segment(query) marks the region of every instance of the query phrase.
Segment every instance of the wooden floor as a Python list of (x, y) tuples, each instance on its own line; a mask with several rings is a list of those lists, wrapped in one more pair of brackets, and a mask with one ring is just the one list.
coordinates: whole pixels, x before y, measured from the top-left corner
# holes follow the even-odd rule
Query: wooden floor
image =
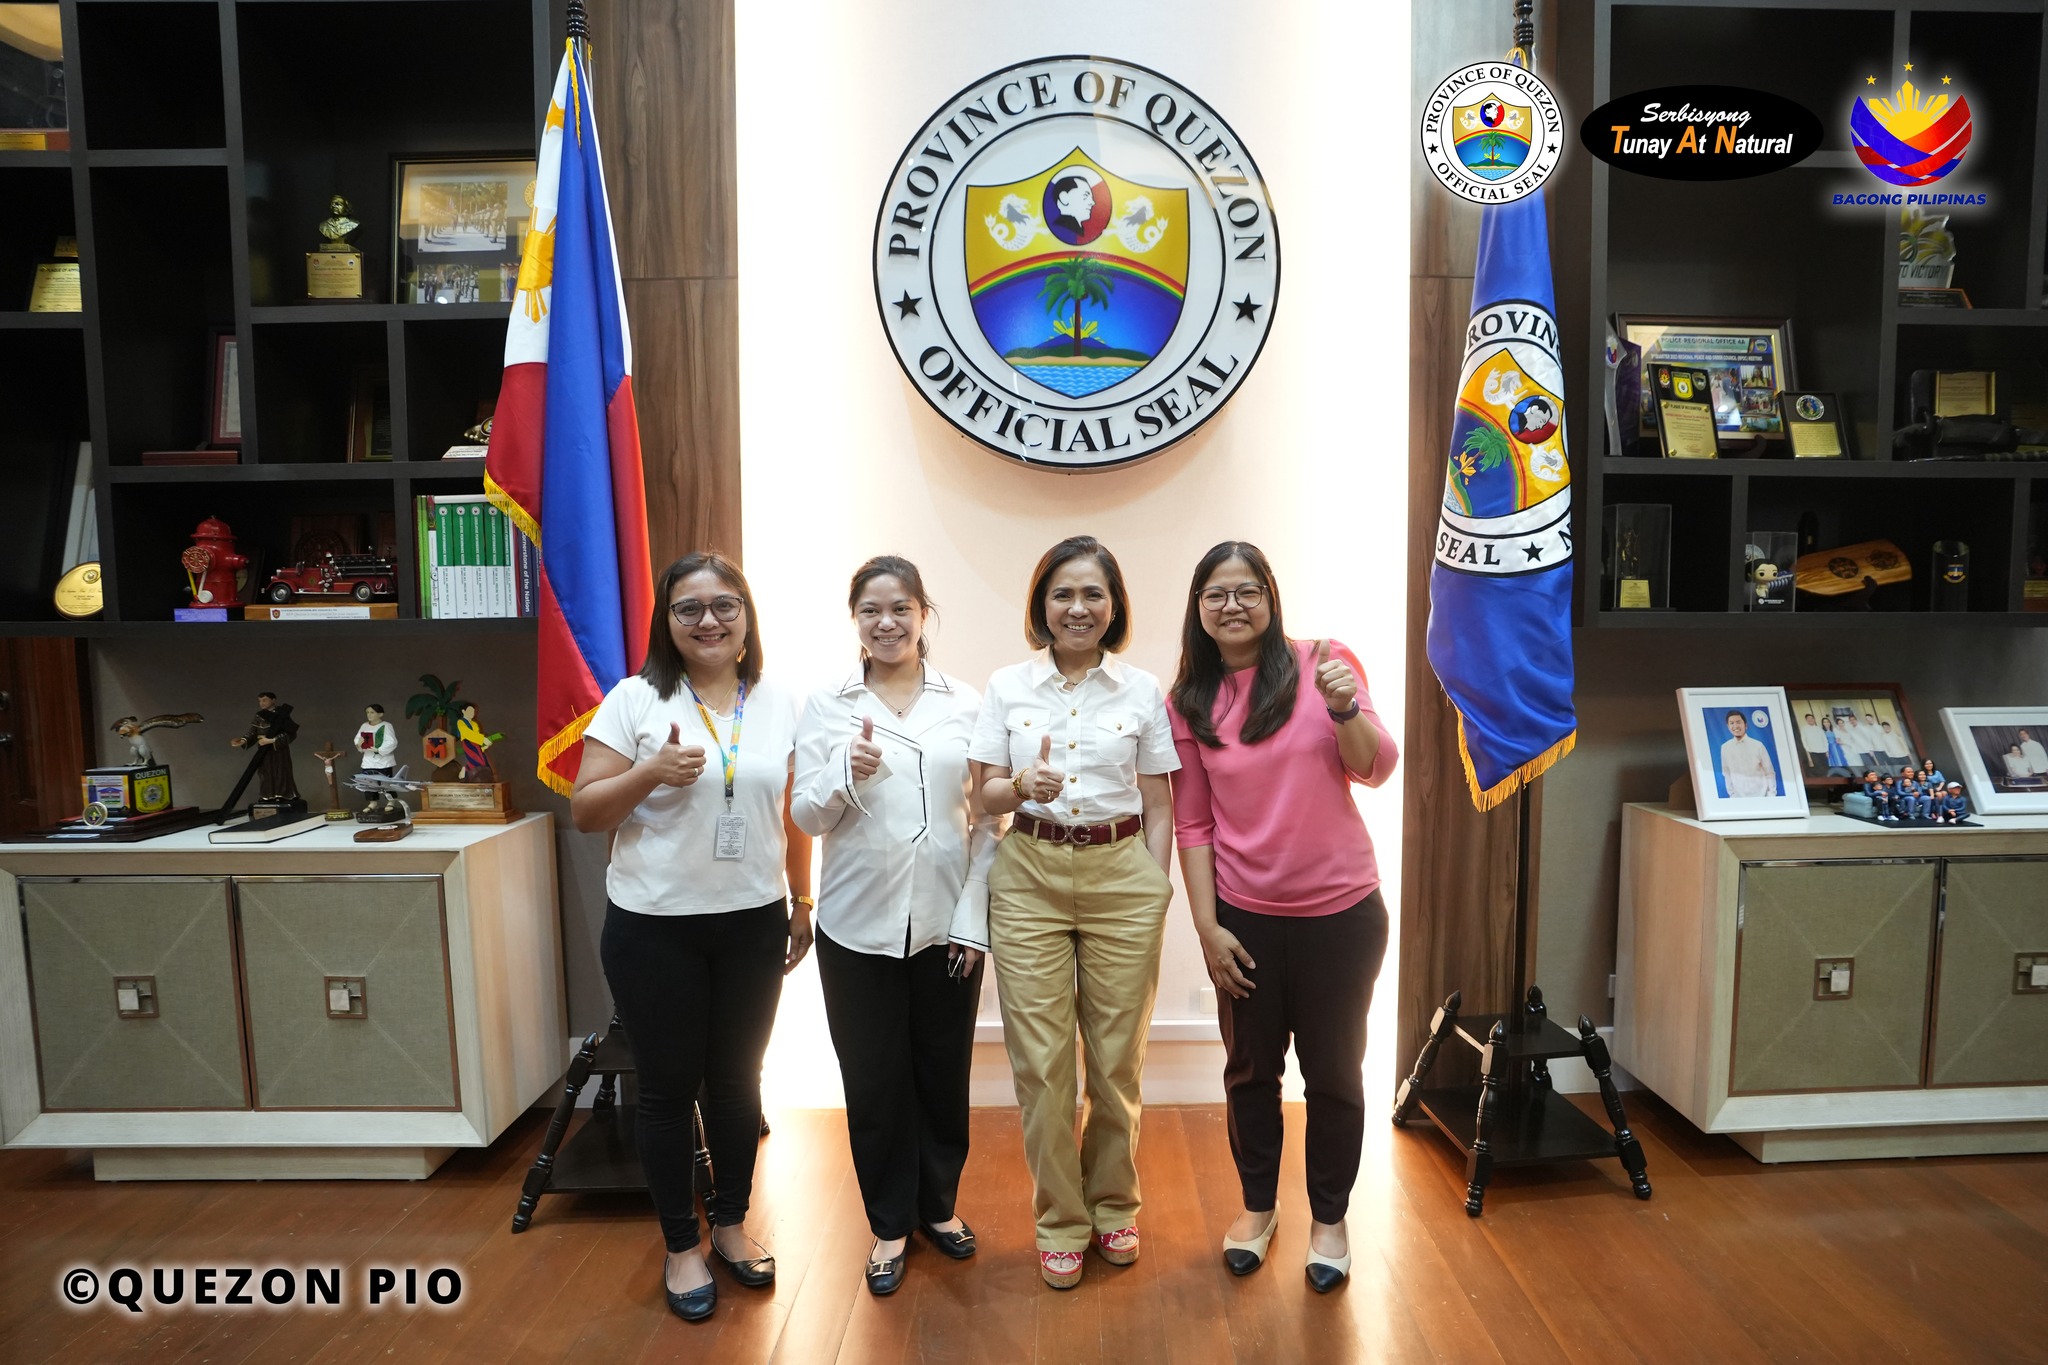
[[(1639, 1094), (1630, 1098), (1657, 1195), (1636, 1202), (1614, 1161), (1502, 1173), (1479, 1221), (1462, 1213), (1462, 1168), (1433, 1130), (1371, 1126), (1352, 1218), (1353, 1282), (1321, 1298), (1301, 1275), (1306, 1225), (1295, 1109), (1278, 1235), (1268, 1267), (1239, 1282), (1221, 1268), (1217, 1242), (1237, 1203), (1220, 1109), (1149, 1108), (1143, 1129), (1144, 1259), (1118, 1271), (1090, 1256), (1084, 1285), (1068, 1294), (1039, 1286), (1015, 1113), (979, 1109), (961, 1210), (981, 1234), (981, 1255), (959, 1265), (918, 1244), (903, 1291), (879, 1302), (863, 1292), (858, 1269), (869, 1245), (838, 1111), (780, 1112), (761, 1153), (754, 1217), (781, 1261), (775, 1288), (751, 1293), (723, 1280), (717, 1317), (694, 1327), (669, 1317), (658, 1293), (660, 1251), (650, 1213), (635, 1197), (545, 1199), (531, 1231), (513, 1237), (508, 1221), (542, 1125), (530, 1114), (490, 1151), (459, 1155), (428, 1183), (95, 1183), (81, 1153), (0, 1153), (0, 1361), (298, 1362), (761, 1361), (1325, 1362), (1363, 1360), (1535, 1363), (1571, 1361), (2042, 1361), (2048, 1358), (2048, 1157), (1975, 1158), (1764, 1167)], [(76, 1311), (62, 1305), (57, 1281), (73, 1265), (310, 1265), (347, 1265), (345, 1309)], [(465, 1289), (454, 1309), (361, 1308), (360, 1273), (371, 1264), (458, 1267)]]

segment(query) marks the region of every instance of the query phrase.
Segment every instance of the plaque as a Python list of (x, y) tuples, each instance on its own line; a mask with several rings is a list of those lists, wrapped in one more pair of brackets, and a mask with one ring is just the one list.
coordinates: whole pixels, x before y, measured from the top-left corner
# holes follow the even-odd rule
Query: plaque
[(1843, 458), (1846, 454), (1843, 426), (1838, 398), (1834, 393), (1785, 391), (1777, 395), (1781, 416), (1794, 458)]
[(57, 238), (50, 259), (36, 267), (28, 307), (29, 312), (82, 312), (82, 295), (81, 274), (76, 237), (65, 236)]
[(318, 233), (326, 239), (317, 250), (306, 253), (308, 298), (319, 300), (357, 300), (363, 298), (361, 253), (346, 238), (360, 224), (349, 216), (350, 205), (344, 197), (335, 194), (330, 201), (330, 216), (318, 225)]
[(69, 619), (83, 619), (97, 614), (104, 608), (104, 588), (100, 564), (95, 560), (76, 565), (61, 576), (53, 595), (54, 605), (59, 614)]
[(1996, 414), (1996, 373), (1988, 371), (1942, 371), (1934, 375), (1932, 412), (1935, 416), (1948, 418)]
[(421, 824), (450, 823), (473, 824), (496, 824), (509, 823), (520, 818), (520, 813), (510, 806), (506, 784), (499, 782), (433, 782), (424, 786), (422, 807), (412, 813), (413, 822)]
[(1666, 610), (1669, 606), (1669, 555), (1672, 509), (1666, 504), (1611, 504), (1604, 510), (1605, 538), (1603, 565), (1604, 594), (1609, 608), (1615, 610)]
[(1667, 458), (1712, 459), (1719, 455), (1710, 374), (1704, 369), (1661, 364), (1653, 367), (1654, 397), (1661, 453)]
[(1930, 288), (1903, 288), (1898, 291), (1898, 303), (1901, 308), (1931, 308), (1965, 310), (1974, 307), (1965, 291), (1960, 288)]

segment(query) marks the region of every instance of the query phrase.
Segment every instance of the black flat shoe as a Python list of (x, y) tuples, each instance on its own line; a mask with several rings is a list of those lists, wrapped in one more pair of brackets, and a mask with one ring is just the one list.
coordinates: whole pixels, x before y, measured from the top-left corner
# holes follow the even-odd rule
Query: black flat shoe
[[(695, 1289), (681, 1293), (667, 1289), (664, 1282), (667, 1305), (674, 1314), (686, 1321), (701, 1321), (711, 1316), (715, 1310), (717, 1301), (717, 1287), (714, 1279)], [(664, 1276), (667, 1270), (664, 1262)]]
[(712, 1241), (711, 1246), (712, 1256), (723, 1265), (741, 1285), (751, 1288), (758, 1288), (770, 1285), (774, 1282), (776, 1270), (774, 1256), (762, 1248), (763, 1256), (736, 1260), (726, 1257)]
[(907, 1241), (905, 1252), (887, 1260), (875, 1261), (871, 1256), (866, 1266), (865, 1275), (866, 1285), (872, 1296), (883, 1297), (892, 1294), (899, 1288), (903, 1280), (907, 1263)]
[(960, 1229), (950, 1232), (943, 1232), (924, 1224), (922, 1230), (935, 1247), (950, 1258), (962, 1260), (972, 1257), (977, 1249), (976, 1237), (972, 1229), (963, 1220)]

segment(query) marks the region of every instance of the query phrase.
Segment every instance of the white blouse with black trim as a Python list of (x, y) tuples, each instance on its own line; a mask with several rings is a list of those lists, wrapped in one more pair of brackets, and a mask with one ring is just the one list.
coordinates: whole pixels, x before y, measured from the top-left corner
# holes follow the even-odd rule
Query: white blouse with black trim
[[(840, 684), (814, 693), (797, 728), (792, 816), (798, 827), (824, 841), (816, 924), (836, 944), (865, 953), (901, 958), (948, 941), (987, 951), (988, 876), (1004, 822), (998, 816), (971, 817), (968, 749), (981, 700), (976, 690), (926, 665), (921, 690), (906, 716), (898, 717), (869, 690), (860, 665)], [(883, 759), (875, 774), (859, 782), (851, 778), (850, 746), (870, 718)]]

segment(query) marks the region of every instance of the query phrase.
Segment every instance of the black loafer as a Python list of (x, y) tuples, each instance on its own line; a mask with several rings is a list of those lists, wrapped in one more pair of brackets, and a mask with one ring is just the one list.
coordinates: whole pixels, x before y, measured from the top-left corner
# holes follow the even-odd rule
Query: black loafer
[(882, 1297), (892, 1294), (899, 1288), (903, 1280), (907, 1262), (907, 1242), (905, 1252), (887, 1260), (877, 1261), (871, 1257), (866, 1265), (865, 1278), (867, 1288), (873, 1296)]
[(751, 1288), (758, 1288), (770, 1285), (774, 1282), (776, 1270), (774, 1256), (762, 1248), (764, 1254), (758, 1257), (736, 1260), (726, 1257), (713, 1241), (710, 1246), (713, 1257), (725, 1267), (741, 1285)]
[[(681, 1293), (669, 1290), (664, 1286), (668, 1308), (677, 1316), (686, 1321), (701, 1321), (711, 1316), (715, 1310), (717, 1302), (717, 1287), (714, 1279), (695, 1289)], [(667, 1270), (664, 1262), (664, 1275)]]
[(977, 1249), (976, 1237), (972, 1229), (963, 1220), (960, 1229), (950, 1232), (940, 1231), (926, 1224), (922, 1227), (923, 1232), (936, 1248), (952, 1259), (963, 1260), (972, 1257)]

